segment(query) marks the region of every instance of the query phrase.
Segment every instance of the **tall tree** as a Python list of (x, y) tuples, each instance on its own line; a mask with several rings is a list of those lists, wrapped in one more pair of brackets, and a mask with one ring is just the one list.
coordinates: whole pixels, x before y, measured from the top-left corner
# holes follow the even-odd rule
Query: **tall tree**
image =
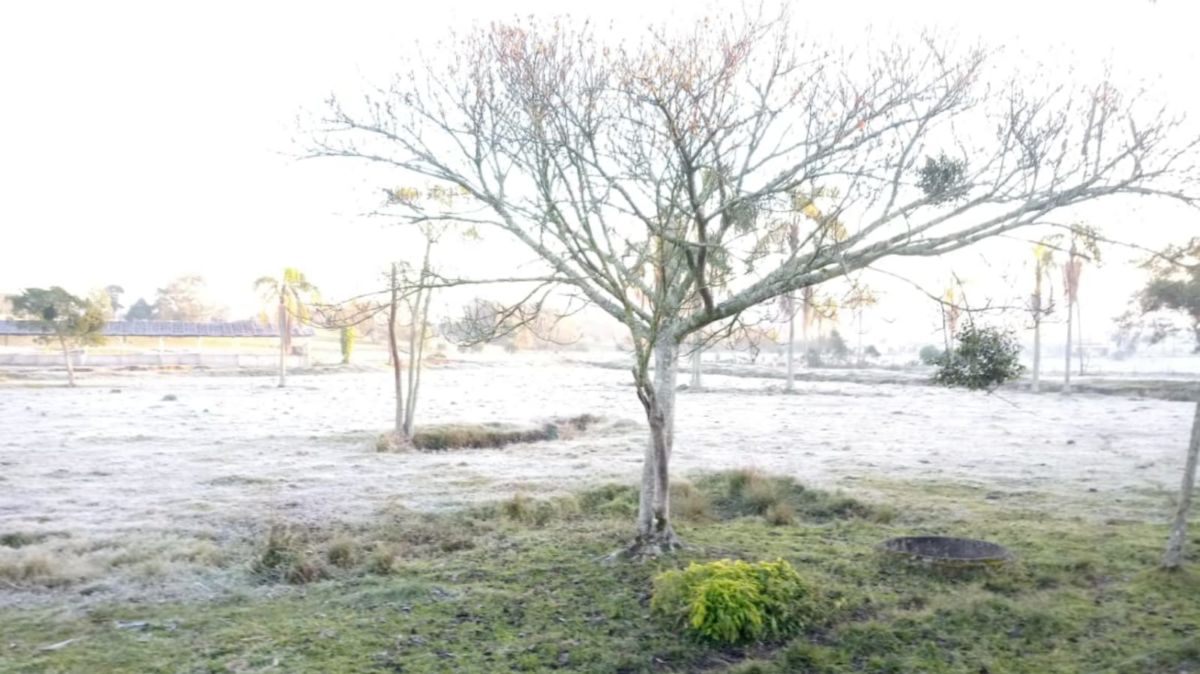
[(863, 314), (866, 309), (878, 304), (878, 296), (868, 287), (856, 283), (846, 301), (847, 306), (853, 311), (857, 325), (856, 366), (864, 366), (866, 358), (863, 346)]
[(1031, 392), (1040, 393), (1042, 338), (1042, 323), (1054, 310), (1053, 290), (1050, 286), (1050, 271), (1053, 267), (1054, 261), (1053, 255), (1054, 247), (1045, 239), (1034, 246), (1034, 287), (1027, 307), (1033, 321), (1034, 339), (1031, 378)]
[[(499, 23), (467, 32), (441, 48), (442, 59), (418, 59), (389, 84), (347, 104), (331, 97), (314, 133), (311, 156), (358, 158), (391, 167), (409, 180), (415, 175), (470, 195), (451, 208), (413, 201), (408, 218), (471, 223), (505, 233), (544, 263), (544, 276), (568, 285), (627, 327), (634, 349), (633, 380), (649, 426), (633, 554), (652, 554), (678, 545), (670, 517), (669, 466), (674, 444), (676, 369), (680, 345), (692, 334), (780, 296), (863, 269), (889, 256), (935, 256), (965, 247), (1085, 202), (1122, 194), (1188, 196), (1171, 190), (1194, 177), (1190, 155), (1197, 142), (1175, 120), (1102, 82), (1095, 87), (1048, 86), (1021, 74), (1001, 80), (983, 48), (959, 52), (935, 37), (858, 52), (798, 41), (786, 18), (718, 18), (651, 30), (640, 43), (621, 42), (566, 21)], [(847, 224), (846, 238), (836, 241), (819, 221), (806, 227), (795, 255), (766, 244), (779, 232), (775, 213), (789, 208), (798, 189), (818, 196), (823, 212)]]
[(120, 310), (125, 306), (121, 302), (121, 298), (125, 291), (123, 287), (118, 285), (113, 284), (105, 287), (104, 291), (107, 295), (109, 299), (109, 305), (111, 309), (111, 319), (116, 320), (120, 314)]
[(47, 289), (29, 288), (12, 298), (13, 311), (18, 317), (35, 321), (44, 334), (39, 340), (45, 342), (57, 341), (61, 347), (68, 375), (68, 385), (74, 387), (76, 383), (70, 348), (74, 346), (103, 343), (104, 313), (102, 307), (91, 301), (81, 299), (56, 286)]
[(278, 387), (286, 387), (287, 357), (291, 350), (291, 342), (295, 325), (308, 323), (310, 315), (309, 305), (319, 299), (317, 288), (308, 281), (303, 273), (295, 268), (286, 267), (279, 278), (265, 276), (256, 280), (254, 286), (263, 295), (264, 299), (276, 304), (277, 326), (279, 333), (279, 350)]
[(1074, 310), (1077, 298), (1079, 282), (1083, 263), (1074, 238), (1072, 238), (1066, 259), (1063, 264), (1063, 294), (1067, 304), (1066, 311), (1066, 338), (1064, 344), (1065, 367), (1062, 393), (1067, 394), (1071, 393), (1072, 356), (1073, 342)]
[(155, 308), (143, 298), (138, 298), (128, 309), (125, 316), (125, 320), (133, 321), (134, 320), (151, 320), (155, 318)]
[(206, 284), (203, 276), (193, 275), (185, 275), (172, 280), (165, 287), (157, 289), (157, 298), (154, 304), (154, 317), (159, 320), (169, 320), (199, 322), (212, 320), (218, 317), (221, 311), (206, 301)]
[[(1083, 267), (1086, 261), (1098, 261), (1101, 257), (1096, 233), (1092, 228), (1079, 225), (1071, 226), (1067, 258), (1063, 265), (1063, 293), (1067, 303), (1067, 331), (1065, 345), (1065, 364), (1063, 393), (1071, 393), (1072, 350), (1073, 346), (1072, 340), (1073, 330), (1077, 325), (1075, 319), (1079, 311), (1079, 291)], [(1077, 354), (1080, 364), (1080, 374), (1083, 375), (1082, 324), (1078, 325), (1079, 340)]]
[(1200, 236), (1185, 244), (1169, 247), (1144, 265), (1152, 274), (1147, 286), (1140, 292), (1140, 307), (1143, 314), (1163, 310), (1179, 312), (1190, 319), (1195, 342), (1195, 352), (1200, 354)]
[[(801, 229), (806, 218), (818, 232), (818, 236), (823, 239), (830, 238), (837, 244), (846, 238), (847, 230), (836, 215), (826, 216), (816, 205), (815, 198), (837, 195), (832, 192), (797, 190), (791, 194), (791, 208), (787, 218), (784, 238), (786, 247), (782, 252), (793, 258), (801, 253)], [(787, 392), (794, 392), (795, 357), (794, 353), (796, 306), (795, 291), (781, 296), (781, 307), (788, 318), (787, 378), (785, 388)], [(816, 301), (816, 286), (801, 288), (801, 304), (803, 344), (806, 353), (808, 349), (808, 330), (815, 317)]]

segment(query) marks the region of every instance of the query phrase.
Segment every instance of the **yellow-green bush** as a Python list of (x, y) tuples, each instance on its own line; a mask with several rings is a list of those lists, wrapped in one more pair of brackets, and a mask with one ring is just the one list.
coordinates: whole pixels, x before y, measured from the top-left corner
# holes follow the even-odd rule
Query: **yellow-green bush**
[(704, 564), (692, 563), (687, 569), (663, 572), (654, 579), (653, 610), (701, 639), (724, 644), (746, 643), (780, 639), (796, 633), (813, 623), (820, 610), (819, 602), (811, 585), (787, 561), (749, 563), (741, 560), (722, 560)]

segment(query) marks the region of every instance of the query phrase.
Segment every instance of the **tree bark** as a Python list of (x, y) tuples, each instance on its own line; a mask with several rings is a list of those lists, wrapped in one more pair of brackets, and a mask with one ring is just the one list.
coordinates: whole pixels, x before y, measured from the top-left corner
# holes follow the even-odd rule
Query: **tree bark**
[(1040, 390), (1041, 343), (1041, 319), (1035, 316), (1034, 323), (1034, 336), (1033, 357), (1032, 374), (1031, 391), (1037, 394)]
[(1078, 298), (1075, 299), (1076, 320), (1077, 348), (1076, 353), (1079, 365), (1079, 374), (1081, 377), (1085, 375), (1085, 361), (1082, 319), (1080, 305)]
[(411, 438), (415, 424), (415, 409), (422, 365), (423, 348), (425, 344), (427, 315), (432, 292), (431, 288), (424, 287), (431, 271), (430, 263), (433, 240), (427, 234), (418, 286), (416, 295), (410, 304), (409, 364), (408, 381), (408, 396), (405, 414), (405, 437)]
[(787, 368), (787, 375), (785, 391), (789, 393), (794, 392), (794, 352), (795, 330), (795, 315), (794, 298), (788, 302), (791, 309), (788, 326)]
[(692, 389), (700, 389), (702, 386), (702, 365), (701, 361), (702, 349), (702, 341), (699, 337), (699, 332), (694, 342), (694, 348), (691, 357), (691, 378), (689, 387)]
[(406, 416), (406, 437), (411, 438), (414, 431), (415, 419), (415, 413), (423, 365), (423, 353), (426, 340), (426, 331), (428, 323), (428, 314), (431, 301), (432, 290), (427, 288), (424, 292), (424, 303), (418, 318), (415, 308), (414, 313), (414, 329), (418, 338), (415, 348), (416, 356), (410, 365), (409, 377), (410, 381), (410, 386)]
[(670, 520), (669, 477), (669, 464), (673, 445), (677, 358), (679, 347), (673, 336), (662, 336), (654, 344), (655, 373), (653, 383), (646, 381), (638, 382), (638, 394), (646, 413), (650, 429), (650, 435), (645, 454), (637, 526), (637, 538), (630, 552), (637, 556), (654, 556), (680, 547)]
[(1073, 308), (1072, 303), (1068, 299), (1067, 316), (1067, 332), (1065, 346), (1065, 362), (1063, 394), (1071, 394), (1072, 353), (1073, 323)]
[(1034, 345), (1031, 389), (1032, 393), (1038, 393), (1040, 389), (1041, 343), (1041, 325), (1043, 317), (1042, 304), (1043, 304), (1042, 287), (1043, 272), (1042, 259), (1039, 255), (1035, 264), (1035, 285), (1032, 300), (1032, 312), (1034, 324)]
[(399, 300), (397, 282), (397, 265), (393, 263), (391, 269), (391, 292), (389, 312), (388, 329), (389, 352), (393, 368), (395, 396), (395, 428), (394, 433), (397, 440), (404, 439), (406, 430), (402, 367), (398, 351), (396, 328), (396, 322)]
[(278, 309), (278, 322), (280, 337), (280, 343), (279, 378), (278, 387), (285, 387), (286, 383), (286, 360), (287, 354), (288, 338), (290, 331), (288, 323), (288, 315), (284, 297), (281, 291)]
[(1197, 403), (1190, 443), (1187, 456), (1178, 507), (1162, 563), (1165, 569), (1179, 569), (1183, 563), (1187, 524), (1195, 483), (1198, 458), (1200, 454), (1200, 403)]
[(863, 337), (864, 333), (863, 328), (863, 319), (861, 307), (858, 312), (857, 321), (858, 336), (857, 343), (857, 366), (861, 367), (865, 366), (865, 356), (863, 348)]
[(63, 353), (68, 376), (68, 384), (71, 388), (76, 386), (73, 364), (67, 339), (60, 334), (59, 339)]

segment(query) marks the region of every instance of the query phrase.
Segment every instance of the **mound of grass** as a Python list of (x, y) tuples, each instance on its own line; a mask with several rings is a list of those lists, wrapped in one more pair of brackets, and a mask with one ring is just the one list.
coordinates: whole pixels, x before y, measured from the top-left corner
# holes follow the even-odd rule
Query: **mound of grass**
[(785, 476), (770, 476), (753, 469), (740, 469), (709, 474), (698, 481), (697, 485), (710, 496), (714, 511), (720, 519), (754, 516), (762, 516), (774, 524), (787, 524), (797, 518), (818, 522), (849, 518), (864, 519), (887, 523), (895, 517), (894, 510), (886, 506), (873, 505), (844, 494), (808, 488), (795, 482), (793, 478)]
[(539, 426), (528, 427), (497, 423), (467, 424), (450, 424), (426, 426), (415, 429), (411, 443), (416, 449), (431, 451), (470, 448), (499, 448), (511, 444), (537, 442), (573, 437), (601, 421), (601, 417), (586, 414), (573, 417), (553, 419)]
[(44, 535), (18, 531), (0, 534), (0, 546), (12, 548), (20, 548), (37, 543), (47, 537)]
[[(638, 492), (629, 486), (607, 484), (564, 499), (513, 498), (484, 508), (430, 515), (391, 508), (374, 522), (333, 529), (282, 527), (266, 532), (253, 557), (230, 560), (230, 569), (261, 567), (266, 581), (283, 584), (323, 579), (300, 588), (269, 588), (204, 602), (94, 603), (84, 611), (0, 601), (4, 640), (0, 671), (133, 672), (171, 671), (404, 672), (651, 672), (864, 673), (1094, 672), (1175, 674), (1200, 667), (1200, 574), (1194, 567), (1173, 575), (1156, 571), (1165, 533), (1158, 522), (1093, 521), (1053, 507), (984, 499), (981, 491), (932, 489), (926, 484), (872, 485), (883, 502), (902, 504), (908, 522), (919, 522), (921, 529), (998, 541), (1013, 549), (1018, 561), (988, 574), (952, 579), (882, 562), (873, 549), (883, 539), (917, 532), (879, 515), (882, 507), (760, 474), (725, 473), (695, 478), (691, 488), (709, 500), (711, 519), (677, 519), (677, 529), (688, 546), (680, 553), (648, 563), (602, 561), (630, 541)], [(681, 637), (678, 623), (653, 618), (649, 605), (655, 575), (717, 560), (786, 560), (821, 598), (820, 610), (804, 619), (795, 634), (746, 648)], [(0, 547), (0, 560), (39, 553), (41, 546)], [(786, 505), (794, 509), (794, 524), (774, 527), (767, 519)], [(117, 630), (116, 621), (142, 621), (175, 629)], [(79, 597), (68, 588), (60, 601), (71, 606)], [(54, 651), (42, 648), (72, 640)]]
[(638, 489), (630, 485), (608, 484), (582, 492), (577, 498), (584, 513), (594, 516), (630, 519), (637, 512), (638, 502)]
[(264, 580), (296, 584), (306, 584), (327, 578), (330, 572), (318, 556), (310, 549), (303, 535), (283, 525), (273, 525), (268, 531), (266, 539), (261, 550), (252, 563), (252, 572)]
[(462, 449), (497, 448), (516, 443), (544, 441), (556, 438), (555, 427), (549, 424), (536, 428), (529, 428), (496, 423), (482, 424), (450, 424), (421, 427), (414, 432), (411, 445), (420, 450), (435, 451), (454, 449)]

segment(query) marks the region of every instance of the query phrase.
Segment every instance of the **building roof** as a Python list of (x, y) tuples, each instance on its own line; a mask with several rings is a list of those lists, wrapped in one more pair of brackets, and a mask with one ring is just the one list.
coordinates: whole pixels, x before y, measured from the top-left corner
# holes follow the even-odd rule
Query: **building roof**
[[(112, 321), (105, 324), (103, 334), (107, 336), (193, 337), (259, 337), (263, 338), (278, 337), (280, 333), (275, 326), (264, 324), (254, 320), (218, 322), (200, 322), (145, 320)], [(31, 336), (42, 335), (46, 333), (38, 321), (0, 320), (0, 335)], [(310, 326), (293, 325), (291, 335), (301, 337), (313, 336), (314, 332)]]

